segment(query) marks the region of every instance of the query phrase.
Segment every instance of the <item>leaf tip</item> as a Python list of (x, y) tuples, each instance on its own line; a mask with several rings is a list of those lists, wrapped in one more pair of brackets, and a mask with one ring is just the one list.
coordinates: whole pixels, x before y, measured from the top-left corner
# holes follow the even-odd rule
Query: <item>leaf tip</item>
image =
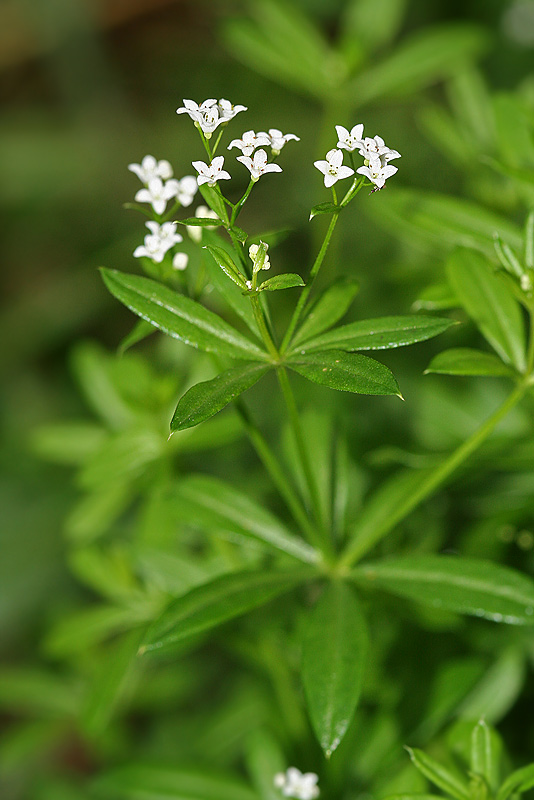
[(146, 645), (141, 645), (138, 650), (137, 652), (137, 656), (142, 656), (146, 653), (147, 649)]
[(396, 394), (397, 398), (398, 396), (400, 400), (401, 398), (401, 401), (405, 402), (405, 399), (400, 391), (399, 390)]

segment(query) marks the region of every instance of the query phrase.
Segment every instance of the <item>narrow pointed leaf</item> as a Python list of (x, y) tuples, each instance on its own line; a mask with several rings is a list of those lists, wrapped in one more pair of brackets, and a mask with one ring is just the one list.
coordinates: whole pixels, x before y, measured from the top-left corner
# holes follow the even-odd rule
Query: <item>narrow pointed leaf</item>
[(176, 221), (182, 225), (196, 227), (203, 227), (214, 228), (218, 227), (223, 224), (220, 219), (216, 219), (208, 217), (194, 217)]
[(503, 359), (521, 371), (525, 370), (525, 331), (520, 307), (507, 285), (498, 274), (494, 273), (487, 261), (480, 253), (463, 248), (454, 252), (448, 261), (447, 270), (450, 281), (463, 306), (476, 323), (485, 337)]
[(202, 422), (216, 414), (228, 404), (257, 382), (270, 368), (257, 362), (233, 368), (221, 373), (213, 379), (199, 383), (190, 388), (181, 398), (175, 410), (171, 423), (170, 429), (172, 433), (192, 427)]
[(371, 358), (351, 353), (346, 353), (340, 350), (331, 350), (323, 352), (315, 352), (300, 356), (294, 355), (287, 362), (287, 366), (311, 381), (338, 390), (371, 395), (394, 395), (401, 396), (399, 388), (395, 378), (387, 367)]
[(311, 209), (309, 219), (312, 220), (316, 216), (324, 214), (330, 214), (339, 213), (342, 207), (332, 202), (326, 201), (316, 205)]
[(473, 728), (471, 739), (471, 755), (470, 762), (471, 772), (479, 776), (484, 780), (491, 791), (494, 792), (499, 784), (500, 766), (500, 762), (502, 754), (502, 744), (498, 735), (494, 729), (489, 726), (485, 719), (480, 719)]
[(497, 356), (470, 348), (455, 348), (443, 352), (434, 357), (425, 373), (432, 373), (465, 376), (514, 376), (514, 371), (500, 360)]
[(513, 772), (503, 783), (497, 793), (497, 800), (506, 800), (514, 793), (522, 793), (534, 787), (534, 762)]
[(102, 269), (103, 279), (110, 292), (135, 313), (155, 326), (171, 336), (200, 349), (242, 359), (268, 360), (267, 354), (218, 316), (198, 303), (150, 279), (141, 276), (131, 275), (108, 269)]
[(199, 190), (207, 204), (215, 213), (220, 220), (227, 220), (226, 208), (224, 202), (215, 189), (205, 183), (199, 186)]
[(469, 800), (470, 796), (469, 787), (465, 780), (451, 771), (419, 749), (406, 747), (414, 766), (429, 780), (448, 794), (458, 800)]
[(210, 245), (206, 245), (206, 249), (211, 253), (217, 264), (230, 279), (238, 286), (242, 289), (246, 288), (245, 280), (243, 276), (228, 253), (224, 249), (220, 247)]
[(292, 350), (296, 350), (298, 344), (318, 335), (335, 324), (338, 320), (342, 318), (348, 310), (359, 289), (359, 282), (350, 277), (343, 277), (326, 289), (307, 314), (292, 341)]
[(154, 326), (144, 319), (139, 319), (129, 334), (123, 338), (119, 346), (118, 351), (121, 355), (134, 345), (143, 340), (155, 332)]
[(353, 574), (356, 581), (379, 587), (393, 594), (408, 598), (435, 607), (459, 613), (482, 617), (497, 622), (520, 625), (534, 625), (534, 580), (512, 569), (482, 560), (451, 556), (426, 555), (422, 556), (408, 556), (359, 566)]
[(319, 601), (310, 613), (305, 627), (302, 651), (302, 674), (309, 712), (314, 730), (320, 744), (328, 758), (341, 741), (352, 719), (359, 697), (367, 658), (368, 640), (366, 624), (357, 597), (348, 585), (340, 582), (332, 582), (325, 590)]
[(297, 274), (291, 273), (287, 273), (271, 277), (259, 285), (259, 291), (275, 291), (283, 289), (305, 286), (303, 279)]
[(206, 584), (195, 588), (172, 602), (162, 614), (150, 627), (140, 652), (152, 651), (156, 650), (162, 652), (171, 649), (181, 642), (197, 634), (210, 629), (266, 603), (277, 596), (289, 591), (313, 575), (314, 571), (309, 568), (280, 571), (252, 571), (236, 572), (221, 576)]
[(304, 562), (313, 563), (318, 560), (318, 553), (302, 539), (289, 531), (279, 519), (249, 497), (224, 481), (212, 477), (199, 475), (188, 477), (181, 481), (172, 494), (172, 501), (175, 505), (181, 521), (200, 525), (215, 533), (219, 532), (228, 533), (235, 537), (252, 538), (273, 549), (287, 553)]
[(412, 316), (386, 317), (359, 321), (335, 328), (300, 345), (298, 350), (307, 352), (332, 348), (349, 351), (364, 350), (389, 349), (408, 345), (427, 340), (441, 333), (455, 323), (449, 319), (427, 316)]
[(204, 769), (199, 771), (181, 767), (139, 763), (134, 763), (113, 770), (98, 777), (92, 785), (95, 797), (107, 800), (259, 800), (258, 796), (242, 782), (231, 776), (211, 774)]
[[(228, 280), (226, 275), (213, 258), (208, 257), (205, 262), (206, 268), (210, 283), (224, 299), (238, 316), (242, 319), (254, 336), (253, 341), (257, 344), (260, 342), (258, 329), (249, 298), (243, 295), (243, 290), (233, 281)], [(202, 235), (206, 238), (212, 233), (208, 231)]]

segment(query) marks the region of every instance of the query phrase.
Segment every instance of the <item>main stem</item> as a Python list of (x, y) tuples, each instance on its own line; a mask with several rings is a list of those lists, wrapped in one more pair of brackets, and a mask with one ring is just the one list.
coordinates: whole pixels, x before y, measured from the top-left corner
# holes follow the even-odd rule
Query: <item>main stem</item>
[(349, 568), (391, 531), (394, 527), (450, 477), (455, 470), (480, 446), (498, 424), (521, 399), (530, 385), (528, 379), (524, 379), (516, 388), (499, 408), (461, 445), (423, 479), (421, 483), (397, 508), (382, 524), (371, 530), (365, 538), (355, 538), (346, 550), (340, 561), (340, 565)]

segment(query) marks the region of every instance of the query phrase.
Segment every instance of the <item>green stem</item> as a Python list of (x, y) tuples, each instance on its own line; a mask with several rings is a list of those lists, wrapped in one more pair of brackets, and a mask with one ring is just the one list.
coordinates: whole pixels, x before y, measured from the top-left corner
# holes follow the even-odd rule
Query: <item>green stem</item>
[(235, 406), (244, 426), (248, 436), (256, 452), (271, 478), (278, 491), (292, 514), (295, 521), (305, 537), (312, 545), (317, 541), (317, 534), (298, 496), (290, 483), (279, 462), (241, 400), (235, 400)]
[(315, 279), (321, 267), (333, 234), (338, 218), (339, 214), (335, 213), (332, 217), (321, 247), (313, 265), (306, 285), (303, 289), (298, 302), (296, 306), (282, 342), (281, 351), (283, 353), (289, 344), (297, 326)]
[[(313, 511), (317, 523), (325, 532), (327, 527), (324, 523), (320, 498), (318, 487), (311, 466), (309, 454), (305, 444), (304, 436), (298, 411), (293, 393), (289, 381), (286, 370), (282, 365), (277, 370), (277, 375), (288, 411), (290, 424), (292, 429), (299, 457), (308, 489)], [(321, 537), (321, 541), (315, 540), (314, 544), (318, 545), (324, 553), (332, 555), (332, 544), (326, 537)]]
[(247, 188), (244, 194), (240, 200), (234, 205), (230, 223), (233, 226), (244, 204), (248, 198), (256, 181), (251, 179)]
[(440, 464), (428, 473), (417, 488), (408, 496), (404, 499), (392, 514), (363, 538), (358, 539), (357, 535), (348, 546), (340, 560), (340, 566), (349, 567), (355, 563), (382, 539), (415, 508), (426, 499), (452, 475), (458, 468), (484, 441), (490, 434), (496, 426), (522, 398), (530, 384), (528, 380), (524, 380), (515, 389), (504, 402), (477, 430)]
[(263, 340), (275, 363), (279, 361), (279, 353), (275, 345), (267, 326), (258, 295), (251, 294), (250, 297), (254, 316)]
[(528, 348), (527, 359), (526, 374), (529, 375), (533, 373), (534, 367), (534, 309), (529, 309), (529, 335)]

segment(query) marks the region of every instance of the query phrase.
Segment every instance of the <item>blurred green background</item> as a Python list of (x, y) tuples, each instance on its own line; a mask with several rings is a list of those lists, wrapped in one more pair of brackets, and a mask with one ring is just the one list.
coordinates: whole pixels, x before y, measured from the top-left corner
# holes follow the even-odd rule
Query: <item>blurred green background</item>
[[(482, 79), (494, 93), (523, 87), (525, 97), (534, 98), (534, 3), (527, 0), (399, 0), (395, 32), (381, 31), (380, 3), (361, 3), (361, 27), (376, 34), (367, 54), (352, 45), (347, 15), (350, 4), (342, 0), (288, 0), (331, 44), (341, 39), (354, 64), (378, 63), (390, 52), (430, 28), (464, 24), (474, 38), (460, 61), (435, 70), (412, 85), (369, 96), (343, 94), (329, 102), (327, 89), (315, 94), (302, 75), (292, 80), (260, 59), (255, 65), (236, 43), (243, 20), (262, 20), (263, 4), (245, 0), (4, 0), (0, 5), (0, 56), (2, 111), (0, 118), (0, 187), (3, 289), (0, 322), (2, 397), (0, 468), (0, 652), (7, 666), (39, 658), (39, 643), (50, 619), (82, 593), (67, 569), (62, 527), (78, 491), (69, 468), (37, 458), (32, 435), (44, 423), (90, 416), (71, 369), (73, 343), (81, 339), (95, 339), (112, 352), (131, 325), (130, 315), (107, 294), (96, 270), (100, 264), (131, 272), (135, 267), (131, 253), (143, 236), (140, 218), (122, 208), (138, 187), (127, 166), (149, 153), (170, 160), (178, 177), (191, 172), (190, 160), (201, 157), (196, 131), (174, 112), (184, 98), (225, 97), (250, 109), (233, 124), (236, 137), (249, 128), (277, 127), (300, 136), (301, 144), (285, 154), (283, 195), (276, 181), (264, 181), (242, 219), (252, 231), (285, 226), (294, 230), (282, 246), (289, 267), (298, 271), (309, 263), (308, 216), (310, 206), (324, 198), (320, 175), (312, 167), (313, 160), (335, 145), (332, 125), (364, 122), (369, 136), (378, 133), (403, 154), (394, 188), (421, 189), (461, 196), (470, 192), (521, 224), (525, 202), (507, 190), (496, 192), (476, 183), (478, 162), (467, 167), (447, 161), (428, 135), (429, 108), (451, 105), (445, 81), (478, 62)], [(421, 288), (442, 276), (443, 253), (398, 239), (387, 220), (387, 190), (352, 209), (330, 263), (355, 263), (362, 282), (361, 308), (369, 315), (406, 313)], [(438, 345), (432, 345), (421, 355), (401, 355), (395, 363), (406, 387), (421, 373)], [(408, 411), (395, 408), (390, 423), (392, 443), (404, 443)], [(366, 412), (368, 430), (378, 430), (375, 412)], [(84, 771), (72, 752), (66, 760)], [(380, 442), (369, 434), (371, 446)]]

